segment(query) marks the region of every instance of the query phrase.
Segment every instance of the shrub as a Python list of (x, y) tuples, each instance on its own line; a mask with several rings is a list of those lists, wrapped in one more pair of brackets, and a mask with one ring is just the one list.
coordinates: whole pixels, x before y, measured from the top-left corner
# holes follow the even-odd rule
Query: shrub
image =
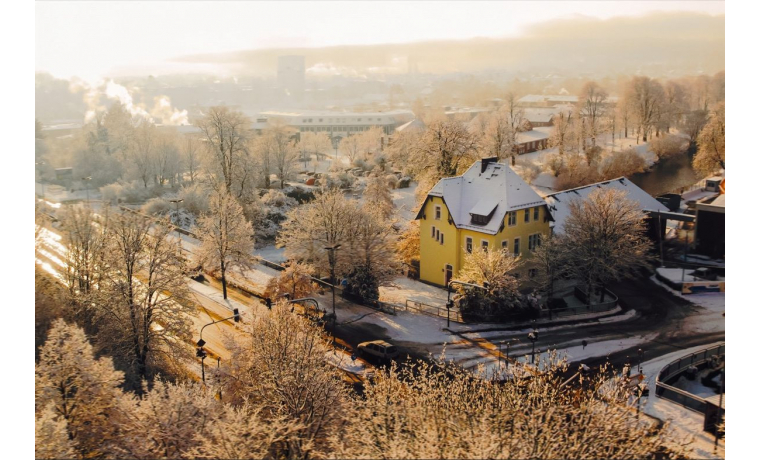
[(165, 215), (172, 211), (172, 204), (166, 200), (162, 198), (152, 198), (143, 205), (141, 209), (143, 213), (154, 216), (157, 215)]
[(375, 300), (379, 299), (379, 281), (375, 275), (367, 267), (361, 266), (353, 269), (346, 277), (346, 286), (344, 290), (345, 294), (356, 299), (361, 302)]
[(677, 135), (668, 134), (664, 136), (653, 139), (649, 144), (649, 149), (658, 156), (659, 159), (666, 159), (686, 152), (689, 146), (689, 141), (687, 138)]

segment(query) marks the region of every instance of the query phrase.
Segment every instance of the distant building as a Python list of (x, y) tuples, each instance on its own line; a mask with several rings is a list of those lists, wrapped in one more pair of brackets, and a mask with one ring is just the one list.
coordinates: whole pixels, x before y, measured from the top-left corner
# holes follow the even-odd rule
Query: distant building
[[(416, 217), (420, 222), (420, 279), (431, 284), (445, 286), (463, 267), (465, 254), (481, 248), (490, 249), (503, 249), (529, 260), (531, 253), (540, 245), (541, 237), (549, 235), (549, 222), (551, 218), (544, 200), (506, 164), (497, 162), (495, 157), (476, 161), (462, 176), (441, 179), (430, 191)], [(526, 263), (515, 274), (526, 271), (528, 275), (536, 273)]]
[(695, 233), (697, 253), (709, 256), (715, 258), (725, 258), (725, 194), (723, 188), (721, 194), (716, 197), (712, 197), (699, 200), (696, 204), (696, 228)]
[(516, 134), (517, 149), (517, 153), (522, 154), (534, 152), (538, 150), (546, 149), (548, 145), (549, 134), (545, 132), (536, 130), (531, 130), (529, 131), (520, 132)]
[(271, 119), (282, 119), (290, 126), (301, 132), (325, 132), (332, 138), (342, 138), (368, 130), (373, 127), (381, 127), (386, 135), (390, 135), (399, 127), (415, 119), (414, 113), (408, 110), (397, 110), (382, 112), (348, 112), (326, 111), (267, 111), (259, 113), (253, 126), (254, 130), (260, 131), (265, 129)]
[(298, 98), (302, 97), (305, 89), (305, 57), (294, 55), (278, 56), (277, 80), (279, 88), (285, 90), (286, 94)]

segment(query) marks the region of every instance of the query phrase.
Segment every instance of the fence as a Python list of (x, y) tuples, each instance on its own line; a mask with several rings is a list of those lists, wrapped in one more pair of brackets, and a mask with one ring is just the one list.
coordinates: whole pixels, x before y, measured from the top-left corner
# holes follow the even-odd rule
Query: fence
[(665, 383), (671, 381), (678, 376), (689, 367), (701, 365), (707, 363), (710, 357), (725, 355), (725, 342), (715, 346), (684, 356), (662, 368), (657, 376), (656, 383), (656, 396), (669, 400), (686, 408), (704, 414), (706, 410), (706, 401), (702, 398), (677, 388)]
[(427, 304), (420, 302), (407, 299), (404, 308), (408, 311), (413, 311), (430, 316), (446, 318), (448, 317), (451, 321), (463, 323), (464, 321), (459, 310), (451, 309), (449, 312), (448, 309)]

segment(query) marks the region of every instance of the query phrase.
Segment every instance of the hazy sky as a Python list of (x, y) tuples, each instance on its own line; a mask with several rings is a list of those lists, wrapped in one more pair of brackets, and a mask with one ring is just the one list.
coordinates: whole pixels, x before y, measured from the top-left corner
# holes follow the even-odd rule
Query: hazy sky
[(75, 75), (90, 81), (107, 75), (211, 70), (169, 61), (175, 57), (194, 54), (281, 47), (314, 47), (359, 44), (400, 43), (426, 40), (518, 36), (525, 27), (548, 20), (583, 16), (604, 19), (617, 16), (636, 16), (656, 11), (691, 11), (724, 15), (724, 3), (720, 1), (558, 1), (519, 2), (515, 1), (463, 2), (406, 1), (378, 2), (243, 2), (172, 1), (168, 2), (39, 2), (35, 3), (36, 41), (35, 65), (37, 71), (47, 71), (58, 77), (68, 78)]

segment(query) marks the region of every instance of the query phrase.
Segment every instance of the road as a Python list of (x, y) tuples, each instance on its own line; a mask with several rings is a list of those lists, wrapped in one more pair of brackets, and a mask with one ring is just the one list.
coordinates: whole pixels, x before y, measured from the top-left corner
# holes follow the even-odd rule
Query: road
[[(594, 367), (607, 361), (619, 368), (626, 362), (634, 364), (638, 359), (638, 350), (643, 349), (643, 359), (647, 360), (681, 349), (726, 339), (724, 323), (712, 328), (687, 327), (709, 316), (714, 323), (716, 314), (671, 294), (648, 279), (644, 278), (616, 283), (609, 288), (619, 296), (623, 312), (605, 322), (601, 320), (586, 320), (578, 324), (538, 327), (539, 337), (535, 345), (537, 352), (546, 352), (549, 348), (566, 351), (569, 360)], [(527, 339), (528, 327), (502, 327), (498, 330), (476, 331), (459, 330), (456, 335), (442, 335), (441, 341), (417, 341), (413, 330), (401, 338), (382, 322), (366, 320), (386, 314), (337, 298), (339, 319), (335, 329), (328, 327), (330, 334), (334, 333), (339, 346), (350, 351), (361, 342), (380, 339), (393, 341), (401, 350), (403, 355), (424, 359), (438, 355), (446, 345), (447, 356), (454, 356), (455, 361), (466, 368), (474, 368), (480, 364), (494, 366), (508, 357), (512, 360), (531, 354), (531, 344)], [(204, 285), (212, 289), (217, 295), (204, 295), (193, 288), (193, 301), (198, 307), (198, 315), (191, 318), (197, 331), (206, 323), (231, 315), (232, 305), (218, 300), (219, 283), (211, 278)], [(224, 344), (224, 334), (241, 334), (231, 321), (207, 327), (204, 332), (207, 348), (213, 357), (229, 358), (230, 354)], [(61, 244), (50, 234), (37, 251), (37, 261), (50, 271), (61, 268)], [(240, 305), (245, 317), (250, 318), (254, 311), (263, 307), (259, 299), (237, 289), (229, 288), (229, 299)], [(322, 308), (331, 310), (332, 301), (330, 292), (321, 295), (315, 294)], [(347, 310), (364, 312), (347, 321), (341, 313)], [(445, 320), (424, 317), (425, 322), (445, 326)], [(183, 238), (183, 248), (191, 251), (191, 246)]]

